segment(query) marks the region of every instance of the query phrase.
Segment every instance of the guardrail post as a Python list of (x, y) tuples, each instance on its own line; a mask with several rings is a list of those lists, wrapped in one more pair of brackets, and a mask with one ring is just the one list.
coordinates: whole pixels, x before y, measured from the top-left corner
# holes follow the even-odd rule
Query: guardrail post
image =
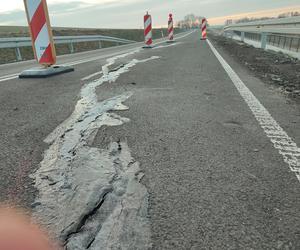
[(99, 49), (102, 49), (102, 44), (100, 40), (98, 44)]
[(22, 61), (22, 54), (21, 56), (20, 48), (18, 47), (15, 48), (16, 57), (17, 61)]
[(241, 41), (244, 42), (245, 38), (245, 32), (241, 32)]
[(263, 32), (262, 34), (261, 32), (261, 47), (262, 49), (266, 49), (267, 43), (267, 33)]
[(292, 50), (293, 39), (295, 38), (291, 37), (290, 39), (290, 43), (289, 50)]
[(73, 54), (74, 52), (74, 46), (72, 42), (70, 44), (70, 53)]
[(285, 35), (284, 39), (283, 50), (285, 48), (286, 44), (287, 37)]

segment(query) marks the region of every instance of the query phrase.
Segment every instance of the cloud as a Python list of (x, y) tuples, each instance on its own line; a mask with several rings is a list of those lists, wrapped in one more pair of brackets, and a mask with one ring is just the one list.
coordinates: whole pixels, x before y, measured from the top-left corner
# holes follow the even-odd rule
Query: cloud
[(0, 18), (0, 25), (25, 25), (27, 24), (25, 12), (21, 10), (17, 10), (8, 12), (4, 13), (1, 13)]
[(79, 11), (84, 8), (87, 8), (89, 5), (87, 3), (80, 1), (74, 1), (70, 2), (66, 2), (54, 4), (50, 4), (49, 7), (49, 13), (50, 11), (52, 15), (63, 13), (70, 13)]
[[(299, 5), (299, 0), (253, 0), (249, 1), (241, 0), (153, 0), (75, 0), (71, 1), (63, 0), (48, 0), (51, 22), (53, 26), (78, 27), (103, 28), (143, 28), (142, 18), (147, 10), (153, 15), (153, 25), (157, 27), (166, 24), (169, 13), (173, 13), (175, 20), (180, 20), (187, 14), (193, 13), (198, 16), (205, 16), (216, 22), (223, 22), (223, 17), (239, 14), (244, 14), (246, 13), (285, 7), (288, 6)], [(0, 25), (26, 25), (26, 20), (24, 11), (18, 10), (7, 12), (2, 12), (0, 7)], [(20, 8), (21, 0), (17, 0)]]
[(300, 5), (297, 6), (287, 7), (275, 9), (271, 9), (262, 11), (252, 12), (239, 13), (239, 14), (225, 16), (209, 18), (208, 20), (210, 24), (214, 25), (215, 24), (224, 24), (225, 21), (229, 19), (233, 19), (234, 20), (239, 19), (245, 17), (251, 18), (251, 17), (255, 18), (260, 17), (275, 17), (279, 15), (280, 14), (293, 11), (300, 11)]

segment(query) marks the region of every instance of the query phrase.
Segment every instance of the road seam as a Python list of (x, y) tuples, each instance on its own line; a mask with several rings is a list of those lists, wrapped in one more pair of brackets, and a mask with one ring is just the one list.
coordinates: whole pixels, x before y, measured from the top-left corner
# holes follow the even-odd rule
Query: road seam
[(242, 97), (245, 101), (249, 107), (256, 119), (267, 136), (273, 144), (274, 148), (278, 150), (279, 154), (283, 156), (284, 162), (287, 163), (293, 173), (294, 172), (299, 182), (300, 180), (300, 149), (290, 136), (289, 136), (267, 110), (254, 95), (250, 90), (244, 83), (237, 74), (219, 53), (208, 39), (207, 42), (213, 52), (230, 78)]

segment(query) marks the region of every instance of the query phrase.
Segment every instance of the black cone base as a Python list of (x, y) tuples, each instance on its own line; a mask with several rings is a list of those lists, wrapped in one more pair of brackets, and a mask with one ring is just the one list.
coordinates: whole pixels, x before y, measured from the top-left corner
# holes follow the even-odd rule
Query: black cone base
[(19, 78), (44, 78), (53, 76), (74, 71), (74, 68), (70, 67), (71, 66), (56, 65), (55, 66), (45, 67), (40, 67), (34, 68), (27, 70), (23, 71), (19, 76)]

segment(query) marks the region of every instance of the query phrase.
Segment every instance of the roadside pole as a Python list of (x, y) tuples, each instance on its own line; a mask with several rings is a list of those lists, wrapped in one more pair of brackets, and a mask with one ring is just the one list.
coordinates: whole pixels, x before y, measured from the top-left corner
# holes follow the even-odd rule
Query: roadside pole
[(201, 29), (202, 33), (201, 40), (206, 40), (207, 38), (207, 21), (204, 17), (202, 20)]
[(53, 38), (52, 29), (50, 23), (49, 15), (46, 0), (24, 0), (25, 9), (31, 37), (34, 55), (37, 61), (41, 65), (39, 68), (35, 68), (23, 71), (19, 76), (19, 78), (39, 78), (46, 77), (59, 74), (73, 71), (74, 69), (70, 67), (65, 66), (61, 66), (55, 65), (56, 61), (56, 53)]
[(148, 12), (147, 12), (145, 16), (144, 17), (144, 32), (145, 42), (145, 46), (142, 48), (152, 48), (152, 46), (151, 46), (153, 41), (152, 40), (152, 19), (151, 14), (150, 16)]
[(173, 15), (171, 14), (169, 14), (168, 27), (168, 43), (173, 43), (174, 41), (174, 28), (173, 19)]

